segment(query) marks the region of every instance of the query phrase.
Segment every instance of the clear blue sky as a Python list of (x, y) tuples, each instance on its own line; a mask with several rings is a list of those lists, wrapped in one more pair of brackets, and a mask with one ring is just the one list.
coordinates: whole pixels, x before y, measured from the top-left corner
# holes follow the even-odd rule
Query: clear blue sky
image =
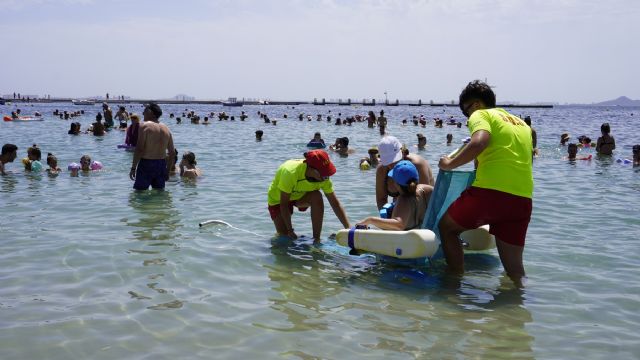
[(0, 0), (1, 25), (0, 38), (4, 52), (0, 65), (0, 93), (45, 94), (74, 97), (110, 94), (166, 99), (182, 92), (201, 99), (222, 99), (230, 96), (288, 100), (310, 100), (314, 98), (383, 98), (386, 90), (390, 98), (444, 101), (456, 99), (462, 87), (471, 79), (487, 79), (495, 88), (499, 101), (535, 102), (539, 101), (591, 103), (624, 95), (640, 100), (638, 61), (640, 57), (640, 0), (446, 0), (387, 0), (369, 1), (347, 0), (283, 0), (279, 1), (217, 0), (152, 1), (146, 0)]

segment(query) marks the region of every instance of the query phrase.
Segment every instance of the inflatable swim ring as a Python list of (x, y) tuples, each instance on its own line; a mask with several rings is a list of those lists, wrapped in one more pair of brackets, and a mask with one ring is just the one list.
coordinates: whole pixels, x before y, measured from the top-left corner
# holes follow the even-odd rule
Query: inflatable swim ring
[(4, 121), (9, 122), (11, 121), (16, 122), (20, 122), (39, 121), (43, 121), (43, 119), (42, 117), (30, 116), (20, 116), (16, 119), (11, 118), (13, 117), (8, 116), (4, 116), (3, 119)]
[(35, 172), (39, 172), (42, 171), (43, 167), (41, 162), (37, 160), (35, 160), (31, 162), (31, 171)]
[(90, 165), (90, 169), (93, 171), (101, 170), (103, 167), (102, 163), (98, 161), (92, 161)]
[(307, 145), (308, 148), (317, 149), (322, 149), (326, 148), (326, 144), (322, 142), (313, 141), (312, 139)]

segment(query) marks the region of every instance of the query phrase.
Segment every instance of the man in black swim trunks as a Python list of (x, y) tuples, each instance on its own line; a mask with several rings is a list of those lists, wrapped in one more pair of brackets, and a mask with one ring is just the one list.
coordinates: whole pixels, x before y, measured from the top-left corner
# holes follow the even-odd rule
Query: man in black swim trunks
[(159, 123), (159, 118), (162, 114), (160, 107), (154, 103), (149, 103), (143, 111), (144, 123), (140, 125), (138, 132), (138, 139), (135, 150), (130, 175), (131, 180), (135, 180), (134, 189), (139, 190), (146, 190), (150, 186), (155, 189), (164, 189), (166, 180), (168, 180), (170, 168), (174, 164), (175, 150), (171, 133), (166, 125)]

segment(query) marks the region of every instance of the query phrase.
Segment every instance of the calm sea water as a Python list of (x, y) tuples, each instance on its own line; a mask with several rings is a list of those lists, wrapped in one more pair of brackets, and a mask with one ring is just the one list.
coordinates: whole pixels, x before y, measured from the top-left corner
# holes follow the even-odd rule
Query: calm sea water
[[(287, 159), (300, 157), (313, 133), (319, 130), (327, 142), (347, 135), (356, 153), (346, 158), (331, 155), (339, 171), (333, 178), (336, 191), (352, 222), (375, 213), (374, 171), (358, 171), (358, 161), (380, 138), (378, 131), (358, 122), (350, 127), (315, 121), (315, 114), (364, 114), (371, 108), (315, 106), (248, 106), (224, 111), (236, 116), (244, 109), (251, 117), (246, 121), (212, 121), (212, 125), (177, 124), (166, 116), (161, 119), (171, 127), (178, 150), (193, 150), (205, 175), (193, 184), (172, 178), (165, 192), (134, 192), (128, 175), (132, 154), (115, 149), (125, 134), (114, 130), (103, 138), (66, 135), (70, 122), (51, 117), (52, 109), (88, 111), (80, 120), (84, 130), (101, 108), (53, 104), (22, 106), (23, 113), (44, 112), (46, 121), (31, 123), (0, 123), (0, 142), (19, 145), (19, 160), (6, 166), (13, 174), (0, 178), (0, 346), (2, 359), (277, 358), (398, 358), (640, 358), (640, 324), (640, 169), (615, 163), (615, 157), (631, 158), (631, 145), (640, 142), (636, 128), (640, 114), (639, 108), (593, 108), (513, 109), (513, 113), (532, 116), (542, 154), (534, 161), (535, 192), (533, 216), (527, 238), (525, 261), (528, 278), (524, 289), (516, 289), (504, 275), (496, 252), (466, 256), (467, 272), (460, 281), (444, 275), (442, 262), (420, 269), (393, 267), (366, 256), (352, 257), (327, 237), (341, 226), (327, 205), (322, 245), (315, 246), (305, 239), (291, 243), (271, 240), (274, 230), (266, 209), (266, 190), (278, 165)], [(444, 145), (447, 132), (451, 132), (457, 145), (468, 129), (401, 126), (400, 120), (418, 114), (462, 117), (456, 108), (388, 107), (389, 132), (412, 146), (417, 143), (416, 132), (425, 133), (429, 148), (419, 153), (430, 161), (435, 172), (438, 158), (453, 149)], [(19, 161), (33, 142), (58, 157), (61, 168), (87, 154), (106, 165), (102, 171), (72, 179), (66, 171), (55, 178), (25, 173)], [(565, 151), (557, 146), (561, 132), (597, 138), (601, 122), (610, 122), (618, 147), (613, 159), (596, 157), (591, 161), (562, 161)], [(309, 213), (296, 213), (293, 221), (299, 234), (311, 235)], [(198, 227), (199, 221), (219, 218), (235, 226)], [(277, 126), (263, 123), (256, 114), (261, 110), (278, 119)], [(201, 114), (223, 110), (221, 106), (187, 106)], [(183, 112), (185, 105), (164, 106), (165, 114)], [(299, 112), (312, 114), (314, 121), (297, 121)], [(265, 130), (263, 142), (253, 140), (256, 129)], [(16, 105), (5, 105), (0, 110), (7, 115)], [(142, 112), (138, 104), (129, 110)]]

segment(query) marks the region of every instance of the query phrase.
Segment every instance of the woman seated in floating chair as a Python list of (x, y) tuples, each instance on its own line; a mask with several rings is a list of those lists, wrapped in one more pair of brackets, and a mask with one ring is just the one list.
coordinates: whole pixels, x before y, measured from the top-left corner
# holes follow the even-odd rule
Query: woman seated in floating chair
[(372, 217), (368, 217), (357, 223), (357, 225), (362, 227), (372, 225), (384, 230), (408, 230), (420, 228), (426, 211), (433, 188), (431, 185), (419, 184), (419, 174), (414, 164), (406, 160), (401, 160), (388, 173), (389, 178), (393, 180), (389, 182), (389, 186), (394, 186), (397, 190), (399, 194), (390, 218)]

